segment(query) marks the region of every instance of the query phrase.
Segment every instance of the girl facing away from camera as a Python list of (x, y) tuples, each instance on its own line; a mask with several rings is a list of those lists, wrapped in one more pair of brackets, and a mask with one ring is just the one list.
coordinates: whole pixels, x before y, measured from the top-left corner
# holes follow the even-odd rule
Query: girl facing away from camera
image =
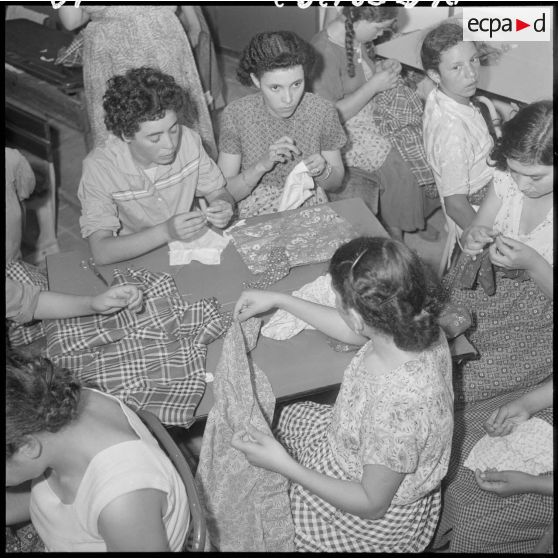
[(446, 472), (449, 459), (453, 424), (453, 400), (450, 354), (446, 340), (437, 323), (438, 305), (428, 286), (424, 268), (417, 255), (400, 242), (386, 238), (357, 238), (340, 247), (333, 256), (329, 268), (336, 297), (336, 309), (319, 305), (286, 294), (267, 291), (245, 291), (237, 302), (234, 314), (241, 321), (274, 308), (281, 308), (295, 315), (328, 335), (346, 343), (363, 345), (345, 371), (338, 397), (333, 407), (308, 401), (287, 406), (282, 410), (276, 433), (279, 441), (251, 427), (234, 434), (232, 445), (244, 453), (252, 464), (280, 473), (291, 480), (290, 496), (295, 528), (295, 546), (300, 551), (420, 552), (425, 549), (432, 538), (440, 511), (440, 483)]
[(6, 360), (6, 526), (31, 520), (48, 551), (63, 552), (118, 551), (179, 551), (183, 547), (189, 523), (189, 510), (184, 486), (175, 468), (135, 413), (115, 397), (80, 385), (67, 370), (57, 368), (45, 358), (28, 359), (12, 353)]

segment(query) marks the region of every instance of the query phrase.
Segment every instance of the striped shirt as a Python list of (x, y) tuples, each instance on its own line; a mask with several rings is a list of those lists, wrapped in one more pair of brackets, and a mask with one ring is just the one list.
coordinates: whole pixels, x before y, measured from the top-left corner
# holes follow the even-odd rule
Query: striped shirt
[(153, 179), (135, 161), (126, 142), (112, 135), (104, 146), (94, 149), (85, 159), (78, 194), (82, 207), (80, 222), (82, 236), (86, 238), (98, 230), (110, 230), (114, 233), (127, 234), (135, 233), (164, 222), (174, 215), (190, 211), (194, 196), (204, 196), (224, 187), (225, 181), (217, 165), (203, 149), (200, 136), (194, 131), (182, 126), (180, 145), (175, 160), (169, 165), (158, 165)]

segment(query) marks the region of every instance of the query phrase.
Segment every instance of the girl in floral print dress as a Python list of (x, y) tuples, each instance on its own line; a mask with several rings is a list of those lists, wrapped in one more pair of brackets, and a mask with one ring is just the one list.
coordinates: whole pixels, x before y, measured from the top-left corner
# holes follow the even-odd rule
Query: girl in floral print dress
[(328, 335), (346, 343), (363, 345), (345, 371), (339, 394), (333, 407), (312, 402), (295, 403), (283, 409), (276, 433), (279, 441), (251, 427), (234, 435), (233, 446), (244, 452), (252, 464), (278, 472), (291, 480), (290, 496), (295, 528), (295, 546), (300, 551), (421, 552), (431, 541), (440, 511), (440, 484), (448, 467), (453, 426), (453, 395), (451, 379), (451, 359), (446, 340), (437, 323), (439, 309), (427, 286), (425, 271), (418, 257), (401, 242), (385, 238), (357, 238), (340, 247), (333, 256), (329, 269), (336, 298), (336, 309), (319, 305), (286, 294), (267, 291), (245, 291), (235, 306), (235, 317), (241, 321), (274, 308), (286, 310)]

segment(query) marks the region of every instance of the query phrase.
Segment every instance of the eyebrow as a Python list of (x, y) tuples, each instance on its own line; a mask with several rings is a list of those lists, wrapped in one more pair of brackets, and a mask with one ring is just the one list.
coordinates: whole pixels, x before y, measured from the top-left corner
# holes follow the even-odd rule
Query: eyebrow
[[(152, 132), (154, 133), (147, 134), (146, 138), (147, 137), (151, 137), (159, 135), (160, 135), (164, 132)], [(177, 120), (170, 126), (169, 130), (178, 124), (178, 120)]]

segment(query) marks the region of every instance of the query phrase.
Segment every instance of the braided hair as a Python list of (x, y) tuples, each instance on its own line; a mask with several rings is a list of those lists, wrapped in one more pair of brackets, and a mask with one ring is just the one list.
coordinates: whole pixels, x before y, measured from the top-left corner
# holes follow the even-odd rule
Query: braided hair
[[(397, 17), (397, 7), (391, 7), (359, 6), (361, 7), (350, 6), (343, 8), (342, 13), (345, 18), (345, 45), (347, 60), (347, 69), (349, 77), (354, 77), (355, 73), (354, 58), (354, 39), (355, 35), (354, 28), (354, 23), (363, 20), (367, 21), (380, 22), (389, 20)], [(365, 47), (372, 58), (373, 56), (373, 41), (365, 43)]]
[(250, 74), (254, 74), (259, 80), (265, 72), (281, 69), (287, 69), (299, 65), (303, 67), (304, 75), (308, 76), (314, 62), (315, 56), (314, 51), (310, 45), (296, 34), (289, 31), (260, 32), (253, 37), (242, 53), (237, 70), (238, 80), (244, 85), (252, 87), (253, 83)]
[(13, 352), (6, 356), (6, 458), (11, 457), (25, 442), (28, 435), (46, 431), (57, 432), (77, 417), (81, 386), (69, 370), (56, 367), (51, 361), (42, 357), (28, 358)]
[(436, 286), (430, 278), (424, 265), (416, 254), (401, 242), (389, 238), (377, 237), (361, 237), (352, 240), (336, 250), (331, 260), (329, 268), (334, 289), (339, 293), (344, 309), (355, 309), (368, 326), (392, 337), (396, 346), (402, 350), (411, 351), (420, 351), (429, 347), (439, 339), (440, 331), (437, 319), (441, 308), (435, 295)]
[(505, 122), (502, 126), (502, 137), (498, 139), (490, 156), (495, 161), (495, 166), (501, 170), (507, 170), (507, 159), (513, 159), (524, 165), (544, 165), (549, 166), (553, 164), (553, 106), (552, 101), (539, 101), (521, 108), (513, 118)]

